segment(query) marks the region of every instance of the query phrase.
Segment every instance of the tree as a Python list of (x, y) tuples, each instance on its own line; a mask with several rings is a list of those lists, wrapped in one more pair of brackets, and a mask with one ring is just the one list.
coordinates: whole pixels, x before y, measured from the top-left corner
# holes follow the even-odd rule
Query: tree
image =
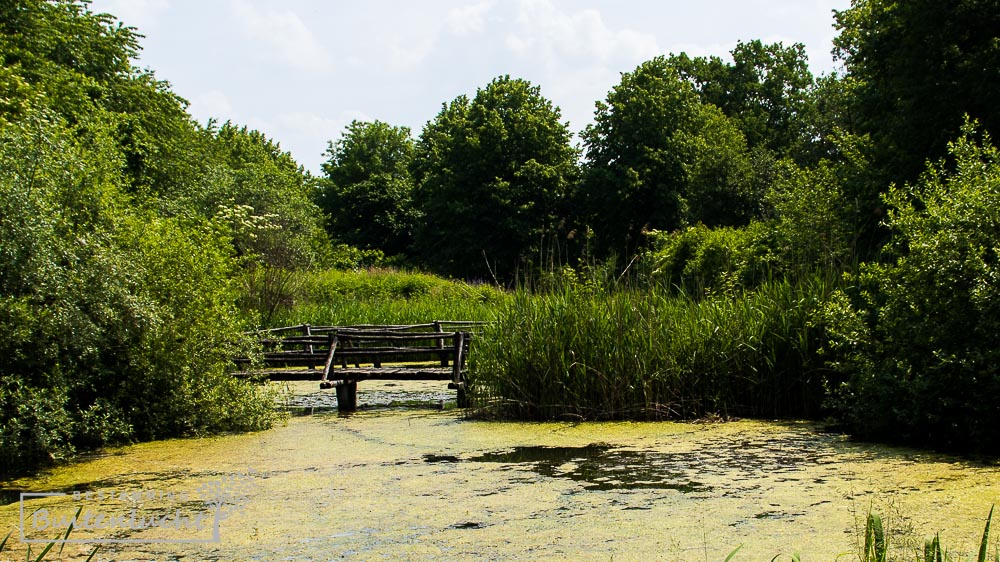
[(537, 256), (546, 237), (556, 235), (566, 199), (575, 181), (577, 152), (570, 144), (570, 133), (566, 124), (561, 122), (560, 111), (541, 95), (540, 90), (526, 81), (503, 76), (493, 80), (471, 100), (462, 95), (444, 106), (437, 117), (425, 126), (418, 142), (414, 170), (417, 183), (415, 202), (423, 217), (415, 231), (415, 249), (421, 260), (439, 272), (464, 277), (511, 279), (519, 268)]
[(703, 101), (719, 107), (725, 115), (735, 122), (744, 135), (750, 148), (762, 146), (783, 156), (798, 153), (808, 141), (802, 117), (807, 113), (814, 81), (809, 69), (804, 45), (798, 43), (788, 47), (780, 43), (765, 45), (759, 39), (748, 42), (739, 42), (732, 52), (733, 63), (729, 64), (717, 57), (691, 59), (685, 53), (670, 57), (669, 62), (683, 78), (691, 83)]
[(133, 439), (264, 427), (270, 422), (268, 396), (228, 375), (230, 357), (242, 351), (240, 333), (248, 327), (237, 313), (231, 242), (203, 219), (162, 217), (132, 205), (124, 185), (123, 162), (114, 124), (102, 121), (107, 116), (100, 112), (72, 126), (53, 113), (29, 111), (17, 121), (0, 125), (0, 291), (0, 321), (7, 335), (0, 344), (0, 473), (69, 457), (75, 450)]
[(157, 79), (151, 71), (137, 69), (131, 64), (140, 51), (138, 31), (119, 23), (110, 14), (94, 14), (87, 9), (87, 1), (12, 0), (0, 6), (0, 57), (7, 73), (10, 68), (26, 88), (18, 88), (18, 83), (0, 76), (0, 91), (5, 90), (0, 108), (0, 115), (26, 105), (42, 105), (73, 124), (86, 120), (96, 112), (106, 112), (108, 122), (113, 122), (118, 129), (116, 136), (124, 154), (128, 190), (174, 197), (179, 186), (197, 183), (194, 173), (199, 169), (191, 163), (199, 161), (197, 129), (186, 111), (187, 102), (171, 91), (168, 83)]
[[(0, 474), (66, 458), (76, 450), (124, 441), (204, 432), (262, 428), (271, 422), (269, 395), (228, 375), (232, 356), (246, 351), (248, 322), (238, 312), (234, 233), (214, 218), (218, 210), (194, 205), (210, 187), (264, 185), (289, 179), (287, 166), (250, 166), (268, 158), (237, 159), (239, 135), (234, 135), (225, 167), (209, 150), (216, 140), (196, 127), (166, 83), (132, 67), (138, 35), (109, 16), (89, 13), (86, 2), (16, 0), (0, 5), (0, 271), (0, 322), (6, 335), (0, 343)], [(296, 202), (288, 189), (271, 199), (283, 201), (290, 216)], [(291, 168), (299, 177), (290, 184), (305, 192), (301, 171)], [(258, 172), (260, 180), (239, 176), (245, 169)]]
[(312, 199), (313, 183), (302, 167), (275, 142), (260, 132), (226, 122), (220, 127), (210, 126), (207, 132), (211, 137), (209, 159), (213, 166), (206, 171), (205, 183), (190, 192), (191, 204), (201, 217), (230, 216), (235, 209), (238, 217), (245, 210), (254, 228), (245, 229), (250, 223), (233, 224), (234, 245), (238, 256), (251, 256), (260, 264), (287, 269), (302, 269), (317, 263), (328, 242), (322, 226), (322, 213)]
[(322, 165), (327, 181), (321, 185), (318, 202), (329, 217), (328, 227), (331, 237), (344, 243), (364, 249), (378, 249), (390, 255), (399, 255), (407, 251), (412, 243), (412, 231), (416, 215), (412, 200), (414, 182), (410, 170), (414, 160), (415, 144), (408, 127), (395, 127), (379, 121), (369, 122), (353, 121), (336, 142), (331, 142), (326, 153), (330, 158)]
[(914, 181), (923, 169), (926, 159), (935, 160), (945, 155), (948, 141), (957, 137), (966, 114), (980, 121), (984, 130), (996, 133), (1000, 124), (1000, 107), (995, 103), (1000, 94), (1000, 0), (853, 0), (851, 8), (836, 13), (836, 25), (840, 32), (835, 41), (838, 56), (843, 60), (853, 87), (853, 107), (857, 121), (856, 133), (871, 136), (874, 147), (874, 163), (882, 189), (891, 182)]
[(691, 84), (683, 79), (667, 58), (659, 57), (644, 63), (631, 73), (622, 74), (622, 81), (609, 92), (606, 102), (598, 103), (594, 123), (582, 133), (587, 153), (585, 195), (603, 252), (623, 251), (630, 256), (641, 244), (643, 231), (653, 229), (670, 231), (700, 221), (710, 226), (744, 224), (759, 203), (751, 193), (750, 157), (742, 132), (716, 107), (702, 102)]

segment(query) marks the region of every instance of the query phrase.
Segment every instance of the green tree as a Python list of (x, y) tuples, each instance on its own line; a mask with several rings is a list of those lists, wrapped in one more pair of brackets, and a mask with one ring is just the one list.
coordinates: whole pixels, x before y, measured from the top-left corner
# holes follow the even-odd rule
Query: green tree
[(1000, 91), (1000, 0), (853, 0), (851, 8), (836, 13), (836, 25), (840, 32), (835, 42), (838, 55), (844, 62), (852, 84), (853, 109), (858, 133), (872, 137), (878, 185), (915, 180), (928, 159), (935, 160), (945, 155), (948, 142), (957, 137), (966, 114), (980, 120), (984, 129), (995, 133), (1000, 125), (1000, 110), (996, 103)]
[[(0, 323), (6, 336), (0, 344), (0, 473), (70, 457), (76, 450), (134, 439), (265, 427), (270, 421), (270, 399), (258, 388), (227, 375), (232, 355), (248, 351), (241, 333), (249, 326), (235, 306), (240, 293), (233, 248), (264, 247), (214, 218), (220, 211), (204, 194), (223, 185), (255, 195), (247, 186), (289, 184), (270, 199), (289, 206), (264, 212), (269, 225), (302, 224), (291, 191), (296, 187), (310, 203), (301, 171), (293, 167), (299, 179), (288, 183), (288, 166), (255, 166), (264, 156), (240, 159), (239, 134), (225, 151), (214, 134), (196, 126), (167, 84), (132, 66), (138, 35), (109, 16), (89, 13), (86, 2), (17, 0), (0, 5), (0, 283)], [(283, 224), (277, 213), (291, 218)]]
[(416, 213), (412, 200), (414, 183), (411, 172), (415, 151), (415, 143), (408, 127), (395, 127), (379, 121), (369, 122), (353, 121), (336, 142), (331, 142), (326, 153), (330, 158), (322, 165), (327, 181), (320, 185), (319, 203), (329, 217), (329, 230), (331, 237), (341, 242), (363, 249), (378, 249), (390, 255), (404, 254), (412, 244), (412, 234)]
[(122, 170), (125, 157), (117, 143), (116, 128), (99, 113), (72, 126), (53, 113), (29, 111), (16, 122), (0, 125), (0, 300), (0, 323), (7, 335), (0, 344), (0, 472), (65, 458), (76, 450), (131, 439), (263, 427), (270, 421), (267, 397), (248, 384), (238, 383), (226, 373), (231, 355), (242, 351), (239, 334), (246, 326), (236, 312), (231, 242), (202, 220), (164, 218), (132, 206)]
[(526, 81), (505, 76), (493, 80), (471, 100), (463, 95), (445, 105), (437, 117), (425, 126), (418, 142), (414, 169), (417, 185), (414, 199), (422, 217), (414, 233), (416, 252), (420, 259), (439, 272), (464, 277), (510, 279), (521, 266), (537, 257), (546, 238), (557, 234), (567, 198), (575, 182), (577, 153), (570, 143), (571, 136), (566, 124), (560, 121), (560, 111), (541, 95), (540, 90)]
[(247, 221), (230, 222), (237, 256), (249, 256), (261, 264), (288, 269), (306, 268), (318, 262), (328, 242), (322, 224), (322, 212), (313, 200), (314, 183), (312, 179), (281, 146), (261, 132), (227, 122), (216, 128), (212, 123), (206, 132), (211, 136), (209, 150), (211, 167), (205, 171), (204, 185), (196, 185), (189, 193), (191, 207), (202, 217), (240, 217), (245, 212)]
[(623, 74), (621, 82), (609, 93), (606, 102), (598, 103), (594, 123), (582, 133), (587, 154), (586, 200), (602, 251), (634, 253), (642, 241), (642, 232), (651, 229), (671, 231), (699, 221), (711, 226), (744, 224), (757, 210), (760, 201), (754, 196), (750, 155), (742, 132), (716, 107), (702, 102), (690, 83), (683, 79), (667, 58), (659, 57), (644, 63), (631, 73)]
[(758, 40), (739, 42), (732, 52), (733, 61), (731, 65), (718, 57), (698, 57), (693, 59), (684, 54), (671, 56), (669, 62), (684, 79), (692, 83), (703, 101), (717, 106), (739, 126), (750, 148), (764, 147), (782, 156), (795, 154), (803, 150), (803, 145), (809, 141), (802, 118), (808, 112), (814, 80), (809, 70), (805, 47), (798, 43), (788, 47), (781, 43), (765, 44)]
[[(0, 104), (0, 119), (8, 112), (30, 105), (56, 111), (71, 124), (83, 121), (96, 112), (107, 112), (107, 122), (115, 123), (116, 136), (124, 154), (128, 189), (146, 195), (151, 192), (168, 197), (174, 196), (179, 186), (197, 183), (193, 163), (199, 160), (197, 129), (186, 112), (186, 102), (171, 91), (167, 82), (157, 79), (151, 71), (137, 69), (131, 64), (140, 51), (138, 31), (125, 26), (109, 14), (95, 14), (89, 11), (87, 2), (72, 0), (59, 1), (13, 0), (0, 6), (0, 55), (7, 77), (0, 76), (0, 90), (5, 90), (5, 101)], [(11, 74), (19, 77), (16, 83)]]

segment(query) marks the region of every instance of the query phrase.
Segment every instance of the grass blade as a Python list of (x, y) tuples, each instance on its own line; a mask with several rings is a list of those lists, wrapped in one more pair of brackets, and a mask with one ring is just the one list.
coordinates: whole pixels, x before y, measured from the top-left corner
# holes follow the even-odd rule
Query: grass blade
[(730, 562), (731, 559), (735, 556), (737, 552), (743, 548), (744, 544), (741, 544), (728, 554), (728, 555), (724, 560), (724, 562)]
[(940, 559), (941, 554), (939, 533), (932, 539), (928, 539), (925, 541), (924, 554), (924, 562), (934, 562)]
[(996, 505), (992, 506), (988, 516), (980, 546), (978, 558), (978, 562), (987, 562), (989, 535), (992, 517)]
[(864, 552), (863, 560), (866, 562), (885, 562), (887, 559), (887, 552), (888, 550), (882, 521), (879, 515), (874, 513), (869, 513), (866, 525)]
[(78, 509), (73, 519), (70, 523), (65, 534), (62, 539), (58, 553), (61, 555), (66, 542), (72, 531), (77, 520), (82, 512), (83, 507), (81, 505)]
[(39, 555), (34, 562), (41, 562), (45, 556), (55, 545), (55, 541), (48, 543), (48, 544)]

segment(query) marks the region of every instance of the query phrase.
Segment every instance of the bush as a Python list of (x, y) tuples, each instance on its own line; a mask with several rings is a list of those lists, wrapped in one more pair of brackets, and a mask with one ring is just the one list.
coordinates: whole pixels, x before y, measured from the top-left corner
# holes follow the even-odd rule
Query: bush
[(772, 249), (775, 244), (773, 226), (769, 223), (755, 222), (744, 228), (727, 227), (711, 229), (701, 224), (675, 233), (654, 233), (654, 250), (651, 258), (654, 262), (653, 278), (672, 287), (676, 287), (690, 295), (702, 295), (714, 291), (733, 291), (739, 288), (752, 288), (771, 276), (772, 269), (776, 269), (776, 257)]
[(941, 447), (997, 451), (1000, 447), (1000, 367), (1000, 157), (985, 134), (979, 143), (968, 126), (962, 138), (950, 145), (951, 161), (930, 166), (917, 184), (891, 189), (884, 200), (892, 209), (886, 222), (893, 234), (889, 263), (864, 265), (851, 287), (829, 303), (826, 313), (832, 334), (830, 357), (843, 374), (844, 382), (833, 390), (834, 402), (845, 420), (861, 435), (886, 439), (903, 439)]
[(231, 356), (244, 353), (239, 335), (245, 327), (237, 311), (231, 242), (202, 220), (161, 218), (132, 206), (122, 187), (121, 154), (112, 141), (112, 131), (99, 116), (71, 128), (53, 116), (33, 114), (20, 123), (0, 126), (0, 256), (0, 320), (5, 336), (0, 342), (0, 473), (66, 458), (80, 449), (129, 440), (264, 427), (270, 422), (269, 401), (258, 388), (234, 380), (227, 373)]

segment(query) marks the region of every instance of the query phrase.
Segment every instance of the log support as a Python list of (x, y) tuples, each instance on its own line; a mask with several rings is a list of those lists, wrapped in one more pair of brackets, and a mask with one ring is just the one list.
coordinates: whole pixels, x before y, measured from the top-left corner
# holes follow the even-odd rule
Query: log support
[(357, 381), (341, 381), (336, 387), (338, 407), (338, 411), (342, 412), (357, 411)]

